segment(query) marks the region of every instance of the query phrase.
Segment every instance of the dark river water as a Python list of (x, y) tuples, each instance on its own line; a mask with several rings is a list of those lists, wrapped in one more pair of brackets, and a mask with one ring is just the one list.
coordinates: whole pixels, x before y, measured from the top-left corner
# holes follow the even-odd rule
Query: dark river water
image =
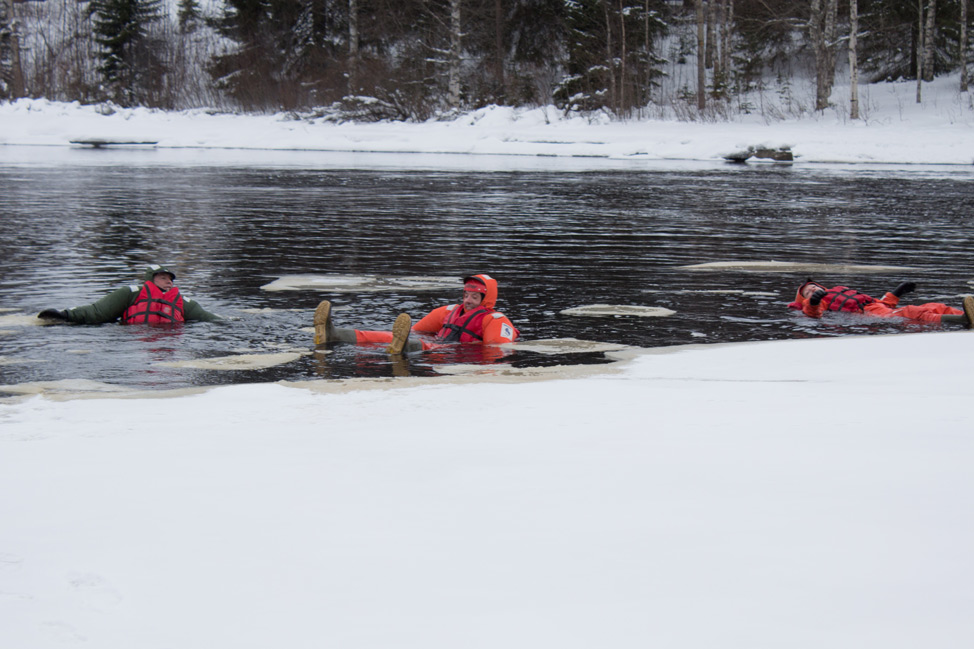
[[(828, 285), (845, 283), (877, 296), (908, 278), (920, 286), (912, 301), (942, 301), (959, 306), (961, 296), (974, 291), (974, 171), (969, 167), (872, 169), (769, 164), (641, 169), (633, 167), (579, 170), (499, 169), (476, 171), (394, 168), (355, 169), (219, 164), (156, 165), (134, 158), (106, 164), (0, 164), (0, 385), (79, 379), (140, 388), (331, 378), (393, 376), (405, 371), (379, 349), (343, 346), (264, 369), (214, 370), (179, 366), (179, 362), (242, 354), (311, 351), (313, 310), (321, 299), (333, 300), (338, 325), (386, 329), (401, 310), (417, 318), (435, 306), (458, 301), (462, 275), (486, 271), (501, 283), (499, 306), (519, 327), (525, 341), (571, 338), (647, 347), (873, 333), (903, 333), (931, 328), (837, 316), (813, 322), (785, 308), (809, 272)], [(176, 327), (40, 326), (26, 317), (48, 307), (64, 308), (92, 302), (116, 287), (134, 283), (149, 261), (173, 266), (182, 291), (229, 321)], [(439, 365), (490, 362), (469, 349), (409, 356), (405, 373), (432, 376)], [(596, 304), (659, 307), (676, 311), (669, 317), (565, 315), (562, 310)], [(603, 362), (601, 353), (549, 355), (514, 350), (502, 360), (515, 366)], [(348, 292), (334, 276), (391, 277), (393, 289)], [(272, 292), (261, 287), (290, 274), (322, 276), (320, 286)], [(395, 286), (397, 278), (456, 278), (456, 286), (428, 291)], [(691, 269), (688, 265), (740, 261), (778, 263), (781, 267)], [(867, 272), (849, 266), (909, 266), (906, 270)]]

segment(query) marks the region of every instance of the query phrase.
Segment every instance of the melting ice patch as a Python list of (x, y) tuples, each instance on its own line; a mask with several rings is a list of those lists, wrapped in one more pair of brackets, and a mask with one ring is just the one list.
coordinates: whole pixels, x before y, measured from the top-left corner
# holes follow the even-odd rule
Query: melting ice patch
[(155, 363), (160, 366), (210, 370), (246, 370), (263, 369), (291, 362), (311, 352), (284, 352), (265, 354), (245, 354), (179, 361), (171, 361)]
[(508, 343), (501, 346), (513, 349), (551, 355), (581, 353), (611, 352), (626, 349), (627, 345), (595, 341), (590, 341), (571, 338), (562, 338), (560, 339), (549, 339), (535, 340), (524, 342)]
[(513, 366), (509, 364), (498, 363), (489, 365), (463, 364), (444, 365), (434, 366), (434, 370), (439, 374), (454, 375), (488, 375), (502, 373), (513, 370)]
[(594, 304), (570, 308), (560, 311), (561, 315), (582, 316), (626, 316), (649, 317), (665, 317), (677, 313), (672, 310), (660, 307), (653, 307), (633, 305), (622, 305)]
[[(0, 326), (7, 327), (16, 327), (42, 325), (60, 324), (60, 321), (43, 319), (37, 317), (33, 314), (11, 313), (13, 314), (0, 315)], [(6, 309), (3, 311), (11, 311), (11, 309)]]
[(748, 291), (737, 289), (686, 289), (672, 290), (650, 289), (642, 289), (643, 293), (691, 294), (697, 295), (702, 294), (733, 295), (767, 297), (775, 297), (780, 294), (776, 292), (760, 291)]
[(349, 275), (285, 275), (260, 288), (266, 291), (286, 291), (313, 290), (337, 293), (399, 291), (407, 292), (414, 291), (433, 291), (457, 289), (462, 281), (460, 277), (396, 277)]
[(775, 272), (793, 272), (827, 274), (847, 273), (856, 274), (884, 273), (889, 272), (918, 270), (916, 268), (903, 266), (854, 265), (764, 261), (728, 261), (724, 262), (711, 262), (680, 266), (676, 268), (695, 271), (722, 271), (729, 270)]

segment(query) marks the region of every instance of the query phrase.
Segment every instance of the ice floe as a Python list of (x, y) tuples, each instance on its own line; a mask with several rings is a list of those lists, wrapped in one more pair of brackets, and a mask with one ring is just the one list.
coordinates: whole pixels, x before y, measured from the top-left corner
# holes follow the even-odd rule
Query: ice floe
[(506, 348), (551, 355), (578, 353), (612, 352), (627, 349), (626, 345), (604, 342), (583, 340), (572, 338), (563, 338), (559, 339), (545, 339), (522, 342), (508, 343), (500, 345)]
[(863, 274), (908, 271), (918, 270), (914, 267), (900, 266), (861, 265), (831, 264), (793, 262), (762, 261), (727, 261), (723, 262), (711, 262), (689, 265), (678, 266), (677, 268), (696, 271), (722, 271), (729, 270), (775, 272), (794, 272), (828, 274), (844, 273), (849, 274)]
[(263, 369), (291, 362), (311, 352), (298, 352), (294, 351), (265, 354), (246, 354), (178, 361), (170, 361), (155, 363), (160, 366), (210, 370), (246, 370)]
[(609, 316), (665, 317), (677, 313), (667, 308), (632, 305), (593, 304), (565, 309), (560, 311), (561, 315), (582, 316), (596, 316), (600, 317)]
[(415, 276), (401, 277), (351, 275), (309, 275), (286, 275), (260, 287), (266, 291), (289, 291), (312, 290), (337, 293), (397, 291), (408, 292), (458, 289), (463, 278), (455, 277), (419, 277)]

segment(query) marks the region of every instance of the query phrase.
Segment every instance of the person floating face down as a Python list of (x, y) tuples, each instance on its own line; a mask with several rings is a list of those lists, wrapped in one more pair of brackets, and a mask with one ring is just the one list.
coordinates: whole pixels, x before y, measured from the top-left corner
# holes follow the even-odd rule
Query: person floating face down
[(799, 310), (808, 317), (819, 318), (827, 311), (858, 313), (880, 318), (899, 318), (917, 322), (945, 324), (960, 324), (970, 329), (974, 320), (974, 297), (968, 296), (963, 300), (963, 310), (951, 307), (942, 303), (928, 303), (917, 305), (899, 306), (900, 297), (917, 289), (914, 282), (904, 282), (891, 291), (885, 293), (882, 299), (878, 299), (845, 286), (827, 287), (809, 278), (798, 290), (794, 301), (789, 304), (789, 308)]
[(210, 321), (223, 320), (220, 316), (207, 311), (192, 299), (183, 295), (174, 283), (176, 276), (169, 268), (159, 265), (150, 265), (144, 272), (142, 284), (119, 288), (94, 303), (64, 310), (46, 309), (37, 314), (39, 318), (81, 324), (101, 324), (118, 320), (123, 324), (176, 324), (188, 321)]
[[(315, 313), (315, 345), (335, 342), (360, 344), (379, 343), (389, 343), (388, 352), (392, 354), (430, 349), (438, 345), (453, 343), (478, 343), (490, 345), (513, 342), (518, 339), (520, 333), (507, 317), (494, 309), (498, 294), (498, 285), (495, 279), (484, 273), (465, 277), (462, 301), (458, 304), (440, 306), (429, 313), (412, 326), (410, 315), (403, 313), (398, 316), (391, 331), (375, 331), (340, 328), (334, 326), (330, 318), (331, 304), (327, 300), (320, 302)], [(422, 334), (423, 336), (410, 337), (410, 333)]]

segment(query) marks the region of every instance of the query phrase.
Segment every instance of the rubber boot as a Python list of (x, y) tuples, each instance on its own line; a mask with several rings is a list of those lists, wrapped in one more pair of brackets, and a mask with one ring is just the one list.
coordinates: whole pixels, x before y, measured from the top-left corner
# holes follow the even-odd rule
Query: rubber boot
[(331, 321), (330, 315), (331, 305), (329, 301), (325, 300), (319, 303), (314, 316), (315, 338), (315, 344), (320, 345), (333, 342), (356, 343), (357, 339), (355, 329), (341, 328), (334, 327)]
[(393, 325), (392, 330), (393, 339), (387, 350), (388, 354), (401, 354), (406, 346), (408, 340), (411, 327), (411, 319), (409, 315), (405, 313), (401, 313), (396, 319)]
[(943, 324), (957, 324), (962, 325), (969, 329), (970, 327), (969, 321), (967, 315), (942, 314), (940, 321)]

